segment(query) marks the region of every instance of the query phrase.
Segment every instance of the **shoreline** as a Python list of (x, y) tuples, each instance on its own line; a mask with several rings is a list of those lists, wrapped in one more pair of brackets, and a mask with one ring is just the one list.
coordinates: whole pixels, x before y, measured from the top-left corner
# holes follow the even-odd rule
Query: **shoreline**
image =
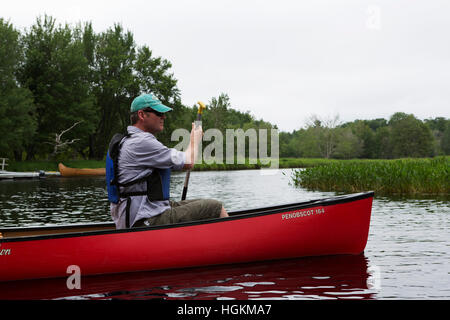
[[(388, 159), (337, 159), (315, 158), (280, 158), (277, 166), (271, 169), (287, 169), (309, 168), (335, 164), (369, 164), (390, 163), (398, 161), (421, 161), (425, 162), (434, 159), (445, 159), (450, 162), (450, 156), (438, 156), (433, 158), (410, 158)], [(10, 160), (4, 171), (21, 172), (52, 171), (58, 171), (58, 163), (62, 162), (65, 166), (73, 168), (105, 168), (105, 160), (38, 160), (14, 162)], [(192, 171), (216, 171), (239, 170), (259, 169), (264, 168), (270, 169), (271, 167), (270, 163), (266, 165), (261, 164), (260, 160), (255, 164), (249, 164), (246, 158), (246, 163), (242, 164), (237, 163), (233, 164), (208, 164), (204, 163), (195, 165)]]
[(375, 191), (379, 195), (413, 195), (418, 194), (441, 195), (446, 195), (450, 194), (450, 172), (448, 169), (450, 166), (450, 157), (423, 158), (397, 159), (392, 161), (362, 162), (343, 162), (335, 163), (325, 166), (318, 166), (301, 171), (295, 169), (291, 177), (293, 181), (294, 185), (312, 190), (343, 192), (348, 193), (359, 192), (369, 190)]

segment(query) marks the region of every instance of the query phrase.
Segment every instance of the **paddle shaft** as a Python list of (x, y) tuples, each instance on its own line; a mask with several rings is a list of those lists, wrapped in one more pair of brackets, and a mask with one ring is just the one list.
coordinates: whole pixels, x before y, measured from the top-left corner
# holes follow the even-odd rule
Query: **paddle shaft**
[[(185, 200), (186, 198), (188, 186), (190, 175), (190, 169), (188, 169), (186, 173), (186, 175), (183, 189), (182, 196), (181, 200)], [(202, 112), (205, 107), (203, 103), (199, 102), (197, 103), (200, 105), (199, 110), (197, 114), (196, 124), (201, 121), (202, 116)], [(192, 152), (194, 152), (194, 148), (193, 147)]]

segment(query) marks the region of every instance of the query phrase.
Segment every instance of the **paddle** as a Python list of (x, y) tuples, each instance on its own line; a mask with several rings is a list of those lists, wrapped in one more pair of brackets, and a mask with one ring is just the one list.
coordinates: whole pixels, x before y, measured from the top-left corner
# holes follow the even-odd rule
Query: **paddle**
[[(190, 175), (190, 170), (188, 169), (186, 173), (186, 175), (183, 189), (181, 201), (186, 199), (186, 197), (188, 186)], [(198, 111), (195, 125), (198, 126), (199, 123), (197, 122), (201, 122), (202, 114), (203, 110), (207, 108), (206, 107), (203, 103), (203, 102), (198, 101), (199, 107)]]

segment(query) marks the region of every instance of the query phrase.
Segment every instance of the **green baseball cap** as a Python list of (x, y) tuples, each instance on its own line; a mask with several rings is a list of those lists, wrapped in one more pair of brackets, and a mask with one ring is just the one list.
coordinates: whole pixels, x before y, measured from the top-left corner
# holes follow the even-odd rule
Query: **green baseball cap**
[(137, 97), (132, 101), (130, 111), (132, 113), (142, 109), (149, 108), (151, 108), (159, 112), (164, 113), (172, 110), (173, 109), (162, 104), (160, 100), (153, 95), (151, 94), (141, 94), (141, 95)]

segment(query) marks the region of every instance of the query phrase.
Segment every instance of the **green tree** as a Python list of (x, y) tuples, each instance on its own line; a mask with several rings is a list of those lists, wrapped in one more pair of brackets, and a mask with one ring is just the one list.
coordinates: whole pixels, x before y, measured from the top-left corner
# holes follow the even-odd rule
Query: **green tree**
[[(162, 132), (158, 134), (158, 139), (166, 145), (170, 144), (171, 133), (178, 128), (185, 128), (190, 129), (190, 122), (184, 121), (184, 119), (189, 119), (186, 108), (181, 104), (180, 91), (177, 86), (177, 81), (171, 72), (172, 64), (167, 60), (160, 57), (154, 57), (152, 51), (146, 46), (142, 46), (137, 49), (136, 59), (134, 63), (135, 77), (139, 92), (151, 92), (159, 98), (162, 103), (173, 108), (173, 111), (167, 115), (168, 119), (165, 123), (165, 128)], [(129, 112), (129, 108), (125, 110), (127, 115)]]
[(443, 117), (438, 117), (434, 119), (425, 119), (424, 122), (430, 129), (433, 135), (434, 140), (433, 143), (434, 154), (439, 155), (444, 154), (444, 150), (442, 148), (442, 141), (447, 124), (448, 123), (450, 123), (450, 120), (447, 119)]
[(365, 123), (375, 132), (378, 128), (385, 127), (388, 125), (388, 121), (386, 119), (382, 118), (376, 118), (378, 119), (368, 120), (364, 120)]
[(287, 132), (280, 132), (279, 136), (280, 154), (281, 157), (294, 157), (294, 150), (292, 150), (290, 146), (290, 142), (293, 140), (293, 136), (295, 132), (295, 130), (294, 129), (293, 133)]
[[(305, 144), (305, 142), (309, 142), (310, 140), (304, 138), (307, 134), (307, 130), (303, 129), (295, 130), (292, 133), (280, 132), (279, 136), (280, 144), (280, 157), (314, 157), (314, 150), (317, 152), (316, 142), (313, 142), (311, 147)], [(311, 150), (312, 152), (308, 152)]]
[(358, 141), (358, 146), (359, 150), (358, 151), (359, 157), (364, 158), (376, 158), (376, 149), (375, 132), (369, 125), (368, 120), (356, 120), (353, 122), (347, 124), (343, 127), (350, 128), (352, 132), (356, 137)]
[[(320, 146), (321, 140), (321, 132), (322, 130), (320, 121), (314, 126), (309, 126), (306, 130), (300, 131), (298, 135), (294, 138), (293, 143), (298, 147), (298, 151), (296, 154), (301, 157), (312, 158), (316, 158), (323, 157), (323, 152), (322, 154)], [(295, 146), (290, 146), (293, 148)]]
[(430, 128), (418, 119), (413, 116), (415, 115), (398, 112), (393, 115), (389, 121), (389, 125), (391, 129), (391, 137), (392, 155), (394, 158), (403, 157), (425, 157), (432, 156), (433, 148), (433, 139)]
[(214, 128), (220, 130), (224, 135), (226, 130), (230, 123), (228, 119), (231, 109), (231, 105), (229, 96), (225, 93), (221, 93), (218, 97), (212, 97), (207, 106), (204, 116), (203, 120), (206, 127), (210, 128)]
[[(224, 145), (227, 141), (227, 129), (232, 129), (235, 134), (237, 129), (242, 129), (243, 133), (247, 135), (245, 139), (245, 153), (248, 157), (250, 154), (249, 150), (251, 142), (256, 142), (256, 149), (251, 151), (256, 151), (256, 156), (260, 156), (259, 143), (264, 137), (260, 136), (260, 132), (265, 135), (267, 146), (267, 156), (272, 151), (271, 146), (271, 129), (276, 129), (276, 127), (269, 123), (262, 120), (255, 120), (249, 111), (243, 112), (237, 110), (232, 107), (229, 96), (225, 93), (221, 93), (218, 97), (212, 97), (208, 104), (206, 109), (203, 114), (202, 123), (204, 130), (211, 129), (218, 129), (222, 134)], [(238, 139), (235, 136), (234, 150), (237, 155)], [(256, 137), (256, 140), (250, 140), (249, 135)], [(197, 111), (197, 106), (192, 109)], [(222, 149), (225, 150), (225, 144)]]
[[(96, 117), (98, 118), (94, 132), (89, 136), (89, 158), (102, 159), (110, 139), (115, 132), (123, 132), (129, 122), (129, 107), (133, 98), (138, 95), (139, 89), (134, 79), (133, 70), (133, 64), (135, 60), (136, 52), (135, 43), (131, 32), (125, 32), (120, 24), (115, 24), (114, 27), (109, 29), (96, 37), (94, 55), (91, 67), (95, 76), (92, 91), (96, 99), (95, 110)], [(84, 39), (89, 38), (85, 35)], [(87, 43), (84, 48), (88, 47)], [(85, 34), (89, 30), (85, 30)]]
[(0, 118), (0, 150), (2, 150), (1, 156), (13, 157), (18, 161), (22, 160), (22, 154), (25, 146), (36, 131), (36, 122), (34, 116), (34, 110), (33, 99), (31, 93), (28, 89), (19, 87), (17, 80), (17, 72), (23, 57), (20, 40), (20, 33), (8, 22), (0, 18)]
[(441, 142), (441, 148), (444, 154), (446, 155), (450, 155), (450, 121), (447, 121), (446, 127), (443, 134)]
[(93, 108), (93, 98), (89, 93), (88, 62), (84, 55), (84, 49), (81, 36), (81, 31), (77, 29), (71, 29), (68, 25), (62, 26), (56, 26), (56, 20), (46, 15), (43, 19), (38, 17), (36, 22), (26, 34), (24, 38), (25, 58), (21, 71), (20, 79), (22, 84), (28, 88), (33, 93), (37, 114), (37, 133), (27, 148), (27, 159), (33, 158), (36, 154), (42, 158), (52, 150), (50, 141), (54, 140), (54, 135), (70, 127), (76, 122), (83, 121), (80, 125), (66, 134), (68, 139), (80, 138), (79, 148), (82, 148), (82, 142), (87, 143), (85, 137), (92, 131), (96, 120)]
[[(339, 124), (339, 116), (335, 115), (334, 117), (320, 119), (316, 116), (312, 116), (309, 124), (309, 128), (315, 136), (314, 140), (318, 141), (317, 142), (317, 147), (322, 157), (327, 158), (332, 158), (335, 152), (338, 141), (338, 135), (339, 131), (335, 129)], [(310, 140), (313, 136), (309, 136)]]
[(374, 150), (375, 158), (381, 159), (385, 159), (392, 158), (392, 154), (391, 133), (391, 128), (387, 126), (380, 126), (382, 127), (378, 127), (375, 133), (374, 140)]
[(110, 139), (117, 132), (124, 132), (129, 124), (129, 111), (132, 100), (141, 93), (151, 92), (165, 104), (173, 108), (174, 112), (168, 115), (165, 129), (159, 136), (160, 140), (165, 143), (169, 142), (171, 132), (180, 122), (174, 121), (180, 114), (184, 115), (186, 111), (181, 104), (179, 91), (176, 85), (177, 81), (169, 71), (171, 63), (159, 57), (153, 57), (152, 53), (147, 46), (137, 47), (132, 33), (124, 30), (120, 24), (116, 24), (96, 37), (92, 37), (90, 28), (85, 29), (85, 49), (92, 49), (92, 42), (96, 43), (93, 57), (90, 63), (95, 76), (93, 80), (94, 85), (92, 90), (97, 102), (95, 108), (96, 114), (99, 120), (94, 132), (90, 136), (90, 158), (103, 159)]
[(425, 118), (424, 123), (429, 126), (429, 128), (433, 131), (437, 131), (441, 133), (442, 133), (445, 131), (447, 123), (450, 121), (443, 117), (437, 117), (434, 119), (426, 119)]
[(333, 129), (337, 131), (337, 142), (335, 152), (333, 158), (344, 159), (359, 158), (363, 152), (364, 142), (363, 140), (358, 138), (352, 131), (351, 128), (344, 128), (341, 127)]

